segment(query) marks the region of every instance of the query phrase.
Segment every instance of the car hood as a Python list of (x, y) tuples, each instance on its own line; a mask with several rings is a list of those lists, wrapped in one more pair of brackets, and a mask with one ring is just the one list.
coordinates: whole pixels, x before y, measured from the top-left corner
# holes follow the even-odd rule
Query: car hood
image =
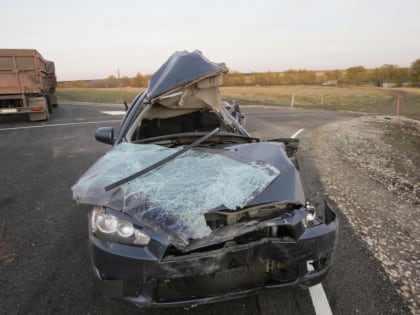
[(106, 186), (150, 165), (172, 154), (182, 148), (169, 148), (152, 144), (142, 144), (122, 143), (99, 159), (78, 181), (72, 188), (74, 198), (77, 202), (103, 206), (124, 212), (164, 236), (179, 249), (184, 249), (189, 245), (190, 241), (209, 237), (212, 232), (207, 225), (204, 214), (217, 210), (234, 211), (251, 206), (276, 202), (304, 203), (304, 196), (298, 173), (286, 154), (281, 143), (263, 142), (237, 145), (222, 149), (196, 148), (185, 153), (177, 158), (142, 176), (109, 191), (104, 190)]

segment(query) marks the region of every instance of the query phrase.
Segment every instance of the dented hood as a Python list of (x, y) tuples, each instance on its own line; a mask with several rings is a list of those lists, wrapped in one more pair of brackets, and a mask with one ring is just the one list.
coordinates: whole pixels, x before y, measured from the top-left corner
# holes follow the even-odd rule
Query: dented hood
[(72, 188), (74, 199), (81, 203), (104, 206), (124, 212), (164, 236), (179, 249), (187, 248), (191, 240), (203, 239), (211, 235), (211, 231), (206, 222), (203, 214), (220, 209), (231, 211), (254, 205), (281, 201), (282, 202), (303, 203), (304, 199), (298, 174), (279, 143), (258, 143), (233, 146), (226, 150), (196, 148), (154, 170), (115, 189), (106, 192), (105, 187), (117, 180), (132, 174), (136, 170), (142, 170), (157, 161), (161, 160), (181, 148), (168, 148), (156, 145), (122, 143), (109, 152), (95, 163), (78, 181)]

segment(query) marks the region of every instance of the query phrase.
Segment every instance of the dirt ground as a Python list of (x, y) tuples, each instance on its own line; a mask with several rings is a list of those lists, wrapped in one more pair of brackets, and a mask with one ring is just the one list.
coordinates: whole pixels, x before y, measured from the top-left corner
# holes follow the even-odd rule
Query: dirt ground
[(391, 116), (366, 116), (358, 118), (324, 125), (314, 134), (313, 150), (316, 162), (325, 188), (325, 192), (344, 214), (368, 248), (381, 263), (389, 278), (408, 305), (413, 314), (420, 314), (420, 232), (420, 121)]

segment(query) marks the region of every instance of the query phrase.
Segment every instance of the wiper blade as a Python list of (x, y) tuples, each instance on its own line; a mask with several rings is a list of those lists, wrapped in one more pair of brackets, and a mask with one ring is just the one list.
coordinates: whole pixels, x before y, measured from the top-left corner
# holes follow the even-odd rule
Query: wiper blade
[(108, 191), (120, 186), (151, 171), (172, 160), (189, 150), (199, 145), (206, 140), (218, 132), (220, 128), (217, 128), (212, 131), (197, 140), (191, 144), (185, 147), (179, 151), (174, 153), (163, 159), (151, 165), (144, 169), (129, 176), (109, 185), (105, 187), (105, 191)]

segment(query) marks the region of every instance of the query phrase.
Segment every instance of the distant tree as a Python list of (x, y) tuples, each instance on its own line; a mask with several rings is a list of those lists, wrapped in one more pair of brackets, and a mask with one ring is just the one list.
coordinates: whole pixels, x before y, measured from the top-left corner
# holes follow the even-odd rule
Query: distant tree
[(300, 70), (301, 84), (310, 85), (315, 83), (317, 78), (316, 74), (314, 71), (308, 70)]
[(288, 69), (290, 70), (287, 70), (283, 73), (284, 79), (285, 84), (289, 85), (293, 85), (298, 84), (298, 78), (297, 71), (292, 69)]
[(80, 80), (76, 81), (71, 81), (59, 82), (57, 86), (59, 88), (83, 88), (87, 87), (86, 85), (87, 81), (83, 81)]
[(147, 84), (147, 80), (141, 73), (137, 73), (137, 74), (133, 79), (132, 77), (131, 83), (130, 85), (134, 87), (145, 87)]
[(327, 80), (339, 80), (342, 75), (342, 72), (339, 70), (328, 70), (330, 71), (325, 71), (324, 74)]
[(114, 75), (110, 75), (106, 80), (105, 78), (105, 84), (107, 88), (113, 88), (118, 87), (118, 80)]
[(420, 87), (420, 59), (416, 59), (411, 65), (410, 70), (410, 74), (411, 80), (415, 86)]
[(290, 69), (283, 73), (284, 79), (285, 84), (292, 85), (301, 84), (308, 85), (315, 84), (317, 80), (316, 72), (312, 71), (303, 69), (296, 70)]
[(226, 86), (244, 86), (246, 83), (246, 79), (244, 75), (244, 74), (234, 71), (233, 71), (223, 76), (223, 85)]
[(86, 83), (86, 87), (89, 88), (103, 88), (108, 87), (107, 85), (108, 83), (106, 79), (100, 79), (96, 80), (91, 80)]
[(279, 85), (283, 84), (283, 77), (280, 73), (276, 72), (270, 72), (270, 71), (266, 73), (268, 84), (269, 85)]
[(402, 68), (396, 65), (386, 64), (378, 68), (374, 69), (370, 76), (371, 80), (372, 81), (379, 85), (384, 82), (388, 82), (395, 83), (401, 86), (405, 82), (409, 81), (409, 72), (407, 68)]
[(127, 76), (123, 76), (120, 81), (121, 81), (121, 87), (129, 87), (130, 85), (130, 80)]
[(366, 69), (362, 66), (357, 66), (346, 69), (345, 75), (345, 79), (348, 84), (358, 85), (364, 81), (367, 80), (367, 73)]

